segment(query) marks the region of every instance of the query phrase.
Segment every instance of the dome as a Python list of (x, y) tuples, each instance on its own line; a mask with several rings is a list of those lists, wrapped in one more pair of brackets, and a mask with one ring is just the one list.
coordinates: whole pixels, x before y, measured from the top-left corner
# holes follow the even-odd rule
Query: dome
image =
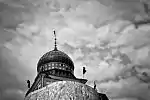
[(40, 72), (41, 72), (43, 68), (41, 67), (47, 66), (47, 69), (51, 69), (54, 67), (50, 65), (56, 64), (54, 65), (57, 69), (61, 69), (64, 65), (66, 68), (65, 70), (67, 70), (71, 72), (72, 74), (74, 71), (74, 64), (70, 57), (68, 55), (61, 51), (57, 50), (57, 48), (56, 48), (53, 50), (48, 52), (41, 57), (37, 65), (37, 71)]

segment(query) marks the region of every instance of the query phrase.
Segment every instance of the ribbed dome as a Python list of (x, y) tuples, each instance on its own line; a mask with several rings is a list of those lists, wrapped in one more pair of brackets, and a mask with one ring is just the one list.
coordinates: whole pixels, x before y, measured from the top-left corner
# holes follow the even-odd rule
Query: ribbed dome
[[(66, 54), (63, 52), (56, 49), (53, 50), (48, 52), (41, 57), (38, 63), (37, 67), (37, 71), (40, 72), (41, 72), (42, 67), (41, 69), (42, 65), (53, 62), (55, 63), (64, 64), (68, 66), (70, 70), (71, 69), (73, 72), (74, 70), (74, 64), (70, 57)], [(62, 66), (57, 66), (60, 67)]]

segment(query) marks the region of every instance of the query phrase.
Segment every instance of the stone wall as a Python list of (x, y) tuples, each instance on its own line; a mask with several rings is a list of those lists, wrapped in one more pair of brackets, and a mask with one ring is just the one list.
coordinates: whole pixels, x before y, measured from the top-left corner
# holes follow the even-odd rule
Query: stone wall
[(26, 100), (100, 100), (99, 95), (94, 89), (89, 86), (86, 85), (81, 83), (70, 81), (58, 81), (60, 82), (55, 82), (39, 90), (37, 90), (29, 94), (25, 99)]

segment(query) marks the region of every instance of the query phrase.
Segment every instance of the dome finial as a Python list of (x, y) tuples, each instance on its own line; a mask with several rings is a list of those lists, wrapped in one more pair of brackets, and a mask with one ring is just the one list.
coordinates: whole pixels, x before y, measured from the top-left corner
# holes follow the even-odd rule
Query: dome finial
[(55, 30), (53, 31), (54, 33), (55, 40), (55, 44), (54, 47), (55, 45), (54, 50), (57, 50), (57, 44), (56, 39), (57, 41), (56, 36)]

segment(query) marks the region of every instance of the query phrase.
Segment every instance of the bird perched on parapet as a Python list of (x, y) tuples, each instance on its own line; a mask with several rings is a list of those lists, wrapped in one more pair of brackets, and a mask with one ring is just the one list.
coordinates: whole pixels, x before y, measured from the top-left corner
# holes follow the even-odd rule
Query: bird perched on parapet
[(97, 92), (95, 80), (94, 82), (94, 88)]
[(86, 69), (87, 68), (83, 67), (83, 79), (84, 77), (85, 72), (86, 74)]
[(31, 81), (27, 80), (28, 88), (30, 88), (30, 82)]

